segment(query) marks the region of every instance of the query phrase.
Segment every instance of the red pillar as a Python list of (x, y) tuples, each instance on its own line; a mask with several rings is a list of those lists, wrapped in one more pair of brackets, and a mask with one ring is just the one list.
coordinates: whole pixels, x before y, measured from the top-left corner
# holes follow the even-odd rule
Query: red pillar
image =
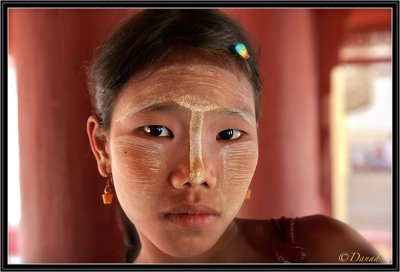
[(116, 217), (114, 213), (115, 206), (102, 206), (101, 197), (105, 182), (98, 174), (96, 165), (91, 153), (86, 134), (86, 119), (91, 114), (89, 97), (87, 90), (85, 65), (89, 63), (93, 55), (93, 51), (110, 32), (118, 20), (127, 14), (127, 10), (98, 10), (16, 9), (10, 11), (10, 33), (13, 47), (11, 51), (16, 61), (19, 102), (19, 116), (21, 191), (22, 212), (21, 217), (21, 254), (23, 262), (118, 262), (122, 260), (123, 250), (121, 238), (117, 228)]
[(321, 170), (320, 175), (321, 184), (320, 191), (325, 201), (324, 203), (327, 211), (330, 215), (332, 211), (332, 193), (331, 152), (330, 147), (331, 143), (330, 118), (330, 103), (331, 71), (339, 62), (339, 50), (343, 43), (345, 32), (345, 26), (350, 10), (342, 9), (322, 9), (315, 12), (316, 31), (318, 51), (318, 87), (319, 91), (318, 95), (320, 116), (319, 121), (320, 145)]

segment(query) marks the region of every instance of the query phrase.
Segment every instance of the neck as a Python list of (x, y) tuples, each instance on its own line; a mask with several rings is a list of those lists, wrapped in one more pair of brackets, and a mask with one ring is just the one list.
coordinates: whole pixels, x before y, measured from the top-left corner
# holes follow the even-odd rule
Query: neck
[(232, 222), (220, 238), (215, 245), (201, 255), (189, 258), (180, 258), (169, 255), (159, 249), (139, 231), (139, 234), (142, 245), (142, 247), (137, 259), (136, 258), (135, 263), (209, 263), (232, 262), (237, 262), (240, 256), (241, 256), (236, 249), (241, 246), (242, 239), (239, 229), (235, 220), (232, 221)]

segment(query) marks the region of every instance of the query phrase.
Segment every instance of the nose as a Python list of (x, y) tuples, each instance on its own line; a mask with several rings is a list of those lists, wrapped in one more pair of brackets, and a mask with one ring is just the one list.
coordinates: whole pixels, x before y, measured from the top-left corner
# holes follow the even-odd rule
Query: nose
[(213, 171), (213, 162), (212, 164), (213, 157), (209, 155), (210, 160), (204, 161), (205, 156), (204, 152), (204, 148), (207, 148), (207, 140), (204, 142), (203, 135), (203, 127), (204, 111), (192, 111), (191, 116), (189, 130), (189, 147), (180, 153), (183, 155), (182, 160), (178, 162), (179, 167), (176, 170), (171, 177), (172, 184), (176, 188), (184, 188), (188, 186), (205, 186), (211, 188), (215, 187), (216, 182), (215, 171)]
[(205, 187), (210, 189), (214, 188), (216, 184), (216, 180), (215, 175), (211, 174), (207, 174), (200, 176), (191, 177), (189, 169), (185, 167), (180, 167), (182, 168), (178, 169), (172, 173), (171, 172), (170, 180), (173, 187), (177, 189), (182, 189), (190, 187), (195, 187), (200, 186)]
[(173, 187), (177, 189), (182, 189), (192, 187), (204, 187), (210, 189), (214, 188), (216, 186), (217, 180), (214, 165), (211, 161), (207, 160), (204, 161), (196, 159), (194, 163), (189, 160), (188, 156), (184, 156), (187, 158), (183, 158), (175, 165), (177, 165), (174, 169), (170, 174), (170, 181)]

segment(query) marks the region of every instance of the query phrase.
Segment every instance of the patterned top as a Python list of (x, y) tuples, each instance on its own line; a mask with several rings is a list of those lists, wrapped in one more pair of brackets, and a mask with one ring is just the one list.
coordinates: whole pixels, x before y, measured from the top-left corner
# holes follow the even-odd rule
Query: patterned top
[(282, 243), (277, 247), (275, 251), (275, 255), (277, 262), (286, 263), (302, 263), (306, 262), (306, 256), (305, 249), (297, 244), (295, 241), (295, 225), (297, 218), (288, 218), (282, 217), (278, 219), (273, 219), (271, 220), (273, 224), (275, 229), (279, 236)]

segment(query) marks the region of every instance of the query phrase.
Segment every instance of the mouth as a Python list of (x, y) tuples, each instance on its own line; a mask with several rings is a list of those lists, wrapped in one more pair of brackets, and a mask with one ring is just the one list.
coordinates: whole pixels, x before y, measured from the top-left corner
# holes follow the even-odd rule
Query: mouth
[(163, 216), (167, 221), (185, 228), (196, 229), (201, 229), (209, 226), (217, 220), (220, 215), (220, 213), (213, 209), (204, 205), (182, 205), (173, 208), (167, 211), (162, 213)]

